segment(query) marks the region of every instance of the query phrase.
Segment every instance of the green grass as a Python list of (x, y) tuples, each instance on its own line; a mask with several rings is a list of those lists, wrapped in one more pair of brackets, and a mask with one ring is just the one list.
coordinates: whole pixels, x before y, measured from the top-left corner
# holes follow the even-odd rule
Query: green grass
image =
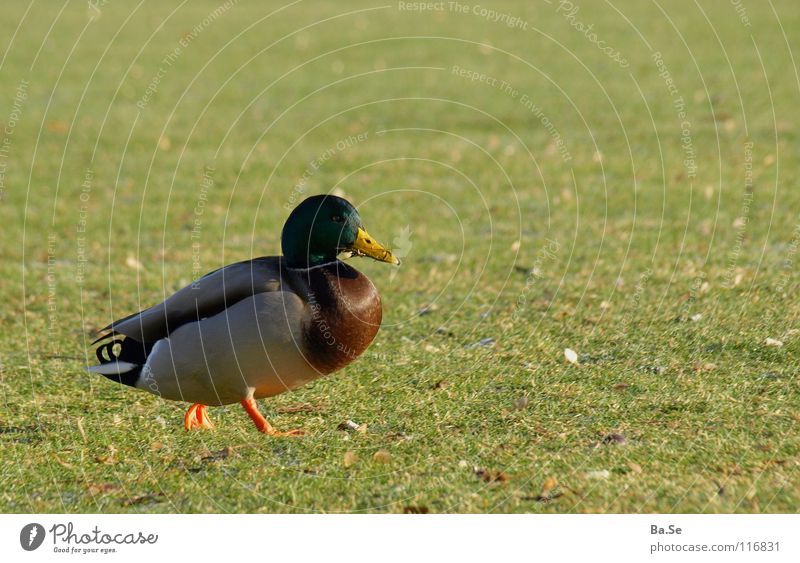
[[(729, 2), (588, 2), (569, 19), (557, 4), (490, 3), (528, 23), (526, 31), (470, 13), (400, 11), (396, 2), (332, 5), (304, 2), (284, 7), (241, 0), (191, 37), (191, 33), (220, 3), (106, 3), (98, 11), (77, 0), (64, 5), (9, 3), (0, 20), (0, 125), (15, 123), (3, 154), (0, 338), (0, 510), (7, 512), (404, 512), (796, 512), (800, 504), (800, 423), (797, 242), (800, 163), (797, 148), (799, 6), (794, 2), (745, 3), (746, 23)], [(92, 360), (91, 333), (111, 320), (151, 305), (208, 270), (254, 256), (274, 254), (293, 189), (313, 160), (330, 156), (306, 181), (306, 194), (340, 189), (358, 205), (373, 236), (408, 250), (401, 269), (359, 260), (356, 265), (376, 282), (384, 301), (384, 327), (364, 357), (334, 376), (260, 404), (275, 427), (308, 429), (302, 439), (269, 439), (256, 433), (240, 407), (211, 408), (215, 432), (184, 433), (181, 422), (185, 406), (112, 384), (83, 370)], [(571, 24), (586, 24), (629, 62), (623, 69)], [(451, 71), (455, 65), (497, 79), (495, 85), (472, 81)], [(670, 93), (652, 52), (659, 50), (678, 91)], [(682, 96), (690, 133), (685, 140), (674, 101)], [(368, 426), (365, 434), (336, 429), (346, 418)], [(19, 85), (28, 92), (17, 121), (12, 114)], [(367, 139), (331, 153), (338, 140), (361, 134)], [(696, 174), (683, 164), (687, 138), (697, 166)], [(579, 366), (564, 360), (565, 347), (578, 351)], [(626, 444), (603, 444), (610, 433), (624, 434)], [(168, 65), (164, 61), (183, 39), (187, 45)], [(372, 460), (379, 449), (392, 454), (387, 464)], [(300, 402), (315, 406), (306, 412), (286, 412)], [(538, 117), (524, 105), (523, 95), (542, 110)], [(213, 187), (202, 187), (208, 167), (213, 167)], [(550, 477), (558, 486), (537, 501)], [(356, 452), (358, 461), (345, 468), (345, 452)], [(782, 340), (783, 347), (765, 346), (768, 337)], [(145, 94), (163, 67), (155, 93)]]

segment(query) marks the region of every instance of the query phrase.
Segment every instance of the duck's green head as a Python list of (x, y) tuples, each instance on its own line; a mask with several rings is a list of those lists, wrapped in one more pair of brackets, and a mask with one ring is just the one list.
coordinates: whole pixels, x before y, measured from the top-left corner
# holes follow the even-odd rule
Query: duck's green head
[(357, 256), (368, 256), (376, 260), (399, 265), (399, 260), (389, 251), (368, 234), (363, 226), (361, 218), (354, 206), (344, 199), (333, 195), (316, 195), (306, 199), (293, 210), (283, 228), (281, 241), (283, 254), (289, 266), (303, 268), (334, 261), (340, 253), (347, 252)]

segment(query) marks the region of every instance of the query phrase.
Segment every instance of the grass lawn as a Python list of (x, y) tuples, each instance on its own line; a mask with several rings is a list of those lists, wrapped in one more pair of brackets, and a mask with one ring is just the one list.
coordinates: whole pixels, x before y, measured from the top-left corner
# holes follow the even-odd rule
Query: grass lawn
[[(3, 225), (0, 268), (0, 511), (12, 512), (796, 512), (800, 506), (800, 423), (798, 261), (800, 207), (798, 138), (800, 7), (796, 2), (582, 2), (508, 2), (439, 4), (425, 13), (403, 2), (210, 2), (9, 3), (0, 20), (0, 219)], [(168, 402), (90, 374), (92, 333), (112, 320), (154, 304), (200, 275), (227, 263), (279, 252), (279, 235), (289, 209), (307, 194), (343, 193), (358, 206), (370, 232), (405, 256), (400, 269), (362, 259), (352, 261), (379, 287), (385, 308), (382, 330), (363, 358), (335, 375), (260, 404), (277, 429), (304, 428), (306, 437), (271, 439), (257, 433), (239, 405), (209, 409), (216, 431), (188, 433), (181, 427), (186, 404)], [(362, 425), (360, 431), (338, 429), (346, 419)]]

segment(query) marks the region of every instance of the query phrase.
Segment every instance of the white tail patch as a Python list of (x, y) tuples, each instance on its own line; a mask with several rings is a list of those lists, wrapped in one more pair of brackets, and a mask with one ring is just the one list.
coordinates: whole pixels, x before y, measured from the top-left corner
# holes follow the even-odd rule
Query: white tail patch
[(117, 361), (104, 364), (93, 366), (87, 368), (88, 371), (105, 375), (117, 375), (127, 373), (140, 366), (138, 364), (122, 361)]

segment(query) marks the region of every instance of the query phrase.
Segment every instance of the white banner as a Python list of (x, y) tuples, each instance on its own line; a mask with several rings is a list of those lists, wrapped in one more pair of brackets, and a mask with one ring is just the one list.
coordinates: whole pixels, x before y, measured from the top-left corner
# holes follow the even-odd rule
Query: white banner
[(152, 561), (230, 561), (256, 557), (259, 563), (286, 562), (374, 562), (473, 561), (477, 562), (562, 560), (580, 556), (589, 561), (683, 561), (768, 562), (800, 561), (800, 515), (376, 515), (41, 515), (0, 515), (0, 553), (3, 561), (105, 561), (114, 563)]

